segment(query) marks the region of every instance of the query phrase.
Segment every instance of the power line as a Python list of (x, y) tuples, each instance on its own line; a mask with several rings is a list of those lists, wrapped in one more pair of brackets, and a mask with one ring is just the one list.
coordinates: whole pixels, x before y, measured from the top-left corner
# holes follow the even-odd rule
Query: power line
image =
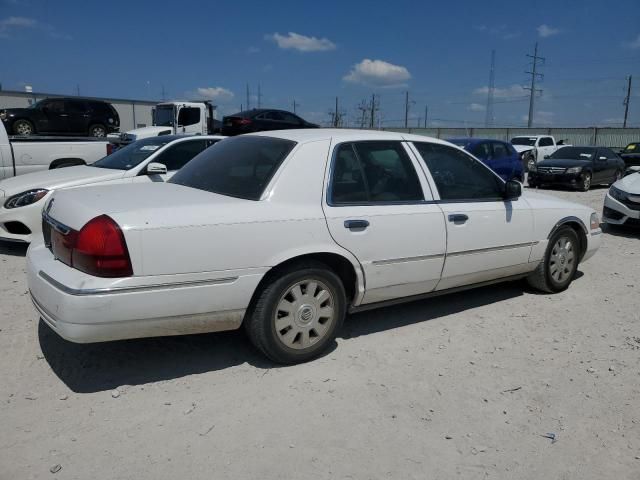
[(495, 50), (492, 50), (491, 55), (491, 62), (487, 100), (485, 122), (485, 126), (488, 127), (492, 125), (494, 119), (493, 106), (494, 102), (495, 80)]
[(536, 88), (536, 81), (538, 77), (541, 79), (545, 77), (541, 74), (537, 72), (538, 59), (544, 63), (545, 59), (544, 57), (540, 57), (537, 55), (538, 49), (538, 43), (536, 42), (534, 50), (534, 55), (526, 55), (533, 59), (533, 67), (531, 72), (527, 71), (525, 73), (531, 75), (531, 87), (524, 87), (525, 90), (530, 90), (529, 110), (528, 117), (527, 125), (529, 128), (532, 127), (533, 120), (534, 106), (534, 101), (536, 92), (542, 93), (542, 90)]
[(628, 77), (627, 92), (627, 94), (625, 98), (623, 103), (625, 107), (624, 120), (623, 124), (623, 128), (627, 128), (627, 123), (629, 107), (631, 92), (632, 77), (630, 74)]

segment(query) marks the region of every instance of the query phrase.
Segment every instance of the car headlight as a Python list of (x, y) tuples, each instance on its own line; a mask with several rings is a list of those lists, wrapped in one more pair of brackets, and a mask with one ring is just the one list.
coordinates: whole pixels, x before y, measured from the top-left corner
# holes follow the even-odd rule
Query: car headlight
[(609, 190), (609, 195), (613, 198), (619, 201), (623, 202), (627, 200), (627, 194), (623, 191), (613, 186), (611, 186)]
[(25, 206), (30, 205), (37, 202), (46, 196), (49, 190), (43, 189), (34, 189), (13, 196), (7, 199), (4, 205), (5, 208), (8, 209), (16, 208)]
[(600, 223), (598, 215), (595, 211), (591, 214), (590, 221), (590, 228), (592, 231), (600, 228)]
[(581, 173), (582, 169), (582, 167), (571, 167), (566, 170), (566, 173), (569, 174)]

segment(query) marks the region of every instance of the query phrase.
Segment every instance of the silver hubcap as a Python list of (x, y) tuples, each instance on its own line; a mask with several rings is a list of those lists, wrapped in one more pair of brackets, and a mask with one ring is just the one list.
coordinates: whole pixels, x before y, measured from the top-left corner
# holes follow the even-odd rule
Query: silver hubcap
[(105, 135), (105, 130), (101, 127), (94, 127), (93, 130), (92, 135), (96, 137), (104, 137)]
[(584, 176), (583, 183), (585, 189), (587, 189), (590, 187), (591, 177), (591, 176), (587, 174), (587, 175)]
[(275, 310), (275, 327), (278, 338), (287, 347), (298, 350), (308, 348), (320, 342), (329, 331), (334, 320), (334, 298), (328, 287), (320, 281), (308, 279), (300, 281), (291, 286), (280, 299)]
[(20, 122), (16, 127), (18, 134), (23, 135), (27, 135), (31, 134), (31, 127), (27, 124), (23, 122)]
[(551, 276), (556, 282), (561, 283), (572, 273), (575, 259), (575, 251), (574, 246), (569, 238), (565, 237), (560, 237), (554, 245), (549, 260), (549, 267)]

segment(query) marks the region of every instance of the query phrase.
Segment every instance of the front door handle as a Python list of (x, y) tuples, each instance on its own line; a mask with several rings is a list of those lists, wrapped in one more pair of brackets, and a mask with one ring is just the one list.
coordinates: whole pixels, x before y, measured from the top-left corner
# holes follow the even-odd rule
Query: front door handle
[(361, 229), (361, 230), (365, 229), (369, 226), (369, 222), (366, 220), (345, 220), (344, 223), (344, 227), (348, 229)]
[(468, 216), (465, 214), (451, 214), (447, 217), (449, 221), (457, 224), (460, 223), (464, 223), (468, 220)]

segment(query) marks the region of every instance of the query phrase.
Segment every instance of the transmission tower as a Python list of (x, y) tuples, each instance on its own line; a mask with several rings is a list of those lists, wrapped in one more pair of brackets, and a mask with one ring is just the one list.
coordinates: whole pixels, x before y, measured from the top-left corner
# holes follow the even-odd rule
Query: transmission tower
[(538, 43), (536, 42), (534, 51), (534, 55), (527, 55), (527, 57), (532, 58), (533, 62), (532, 71), (524, 72), (531, 75), (531, 86), (523, 88), (530, 91), (530, 97), (528, 118), (527, 127), (531, 128), (533, 123), (534, 105), (535, 95), (538, 91), (542, 95), (542, 89), (536, 89), (536, 82), (539, 77), (541, 79), (545, 77), (537, 71), (538, 61), (541, 61), (544, 65), (545, 58), (537, 55), (538, 49)]
[(491, 63), (488, 89), (486, 110), (485, 123), (485, 127), (489, 127), (493, 125), (494, 121), (494, 114), (493, 110), (494, 102), (495, 80), (495, 50), (492, 50), (491, 55)]

